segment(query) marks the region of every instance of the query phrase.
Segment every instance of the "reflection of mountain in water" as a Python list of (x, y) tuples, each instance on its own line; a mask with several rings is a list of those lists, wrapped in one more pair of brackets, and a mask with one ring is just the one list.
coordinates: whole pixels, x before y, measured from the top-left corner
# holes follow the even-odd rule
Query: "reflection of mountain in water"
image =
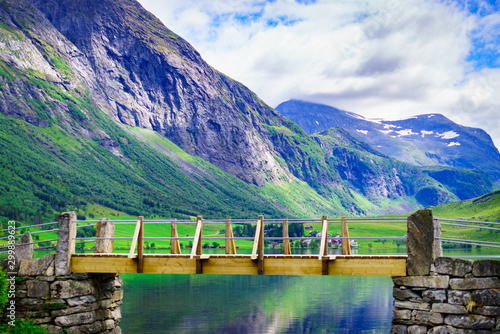
[(121, 327), (127, 333), (299, 333), (342, 333), (344, 329), (388, 332), (390, 327), (392, 306), (392, 281), (386, 277), (259, 276), (178, 275), (124, 275), (125, 295), (122, 310), (123, 317)]

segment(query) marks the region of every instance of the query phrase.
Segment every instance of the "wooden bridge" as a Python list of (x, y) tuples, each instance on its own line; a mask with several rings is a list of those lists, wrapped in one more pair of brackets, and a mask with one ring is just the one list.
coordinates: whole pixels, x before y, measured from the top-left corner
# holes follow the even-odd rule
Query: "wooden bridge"
[[(349, 240), (362, 238), (349, 238), (348, 218), (337, 219), (341, 224), (342, 255), (333, 255), (328, 252), (328, 218), (324, 215), (321, 220), (322, 228), (318, 255), (301, 255), (291, 254), (290, 240), (294, 240), (288, 234), (288, 219), (282, 220), (283, 237), (265, 239), (282, 239), (282, 254), (264, 254), (264, 217), (259, 215), (256, 225), (252, 254), (236, 254), (235, 239), (242, 239), (234, 237), (230, 219), (218, 223), (225, 223), (225, 237), (203, 239), (202, 235), (204, 222), (201, 216), (196, 219), (196, 229), (190, 254), (181, 254), (180, 241), (177, 231), (177, 221), (171, 221), (171, 236), (166, 238), (158, 238), (153, 239), (171, 239), (171, 254), (144, 254), (144, 217), (138, 217), (129, 253), (125, 254), (113, 253), (114, 232), (113, 222), (106, 220), (97, 221), (97, 231), (95, 241), (94, 253), (75, 254), (76, 229), (77, 225), (74, 213), (65, 213), (60, 216), (58, 251), (66, 252), (70, 272), (103, 273), (145, 273), (178, 274), (217, 274), (240, 275), (344, 275), (367, 276), (405, 276), (407, 255), (352, 255)], [(225, 239), (225, 254), (203, 254), (202, 241), (208, 239)], [(295, 239), (313, 239), (315, 238), (300, 237)], [(405, 237), (394, 237), (391, 239), (405, 239)]]

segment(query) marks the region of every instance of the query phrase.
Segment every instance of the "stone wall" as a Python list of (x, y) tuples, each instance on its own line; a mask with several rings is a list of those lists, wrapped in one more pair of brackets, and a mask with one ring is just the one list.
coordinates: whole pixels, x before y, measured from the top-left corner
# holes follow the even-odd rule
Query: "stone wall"
[(420, 276), (393, 277), (394, 288), (393, 295), (395, 299), (391, 333), (400, 333), (415, 334), (419, 333), (448, 334), (467, 334), (500, 333), (500, 261), (486, 260), (474, 261), (444, 257), (440, 257), (433, 261), (430, 266), (429, 274)]
[(51, 333), (99, 333), (118, 334), (122, 332), (118, 325), (121, 317), (119, 306), (122, 304), (123, 293), (121, 276), (117, 274), (98, 274), (76, 273), (69, 275), (55, 275), (55, 254), (47, 254), (43, 258), (33, 259), (24, 259), (19, 262), (18, 281), (16, 285), (16, 312), (18, 317), (28, 317), (34, 322), (46, 328)]

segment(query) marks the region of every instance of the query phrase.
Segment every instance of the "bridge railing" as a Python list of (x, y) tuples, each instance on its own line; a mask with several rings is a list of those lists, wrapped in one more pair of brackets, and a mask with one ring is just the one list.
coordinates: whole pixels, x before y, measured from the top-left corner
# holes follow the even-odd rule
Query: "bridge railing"
[[(179, 220), (175, 219), (165, 220), (146, 220), (142, 217), (132, 220), (119, 220), (113, 221), (109, 219), (91, 220), (70, 220), (76, 230), (87, 227), (96, 226), (96, 237), (77, 237), (76, 232), (72, 239), (74, 246), (89, 243), (95, 243), (94, 249), (99, 253), (114, 253), (113, 240), (126, 240), (131, 241), (129, 256), (132, 257), (136, 256), (135, 250), (138, 246), (144, 252), (144, 241), (153, 240), (170, 240), (171, 254), (181, 254), (180, 240), (190, 240), (193, 244), (191, 257), (202, 256), (202, 241), (223, 240), (225, 244), (225, 254), (236, 254), (235, 240), (253, 240), (252, 257), (257, 257), (260, 241), (281, 241), (282, 253), (286, 255), (291, 253), (291, 243), (298, 240), (309, 243), (313, 240), (319, 241), (320, 251), (319, 258), (327, 254), (329, 246), (340, 245), (343, 256), (352, 254), (351, 246), (356, 245), (356, 240), (406, 240), (406, 236), (393, 236), (357, 237), (349, 236), (348, 223), (406, 223), (406, 218), (329, 218), (325, 216), (320, 219), (265, 219), (262, 215), (255, 219), (225, 219), (221, 220), (209, 219), (205, 220), (200, 216), (195, 220)], [(321, 224), (321, 231), (314, 236), (289, 236), (289, 224), (297, 224), (308, 225), (306, 228), (318, 223)], [(171, 224), (171, 236), (144, 237), (144, 225), (151, 224)], [(202, 226), (209, 224), (225, 225), (225, 236), (214, 236), (204, 237), (202, 233)], [(130, 237), (115, 237), (114, 228), (108, 229), (110, 225), (136, 225), (134, 235)], [(58, 239), (43, 239), (30, 242), (18, 242), (17, 246), (25, 246), (43, 244), (50, 242), (49, 246), (37, 247), (33, 250), (47, 250), (56, 248)], [(234, 236), (233, 225), (249, 224), (257, 230), (253, 236)], [(179, 237), (177, 230), (177, 224), (197, 224), (195, 236)], [(282, 225), (282, 236), (264, 236), (268, 233), (264, 226), (269, 224)], [(27, 230), (59, 224), (59, 222), (19, 227)], [(328, 234), (328, 229), (335, 224), (340, 225), (340, 233), (335, 236)], [(30, 231), (31, 235), (54, 232), (59, 232), (59, 227), (46, 230), (36, 231)], [(0, 247), (0, 253), (8, 252), (7, 245), (4, 248)], [(7, 239), (8, 235), (0, 239)], [(1, 232), (7, 232), (7, 228)], [(264, 230), (261, 234), (260, 229)]]
[[(94, 242), (100, 240), (131, 240), (130, 255), (133, 256), (136, 247), (149, 240), (170, 240), (171, 254), (181, 254), (181, 248), (179, 242), (183, 240), (188, 240), (192, 242), (191, 257), (202, 255), (202, 241), (210, 241), (223, 240), (225, 244), (225, 254), (236, 254), (235, 240), (249, 240), (254, 241), (251, 255), (256, 256), (259, 240), (270, 241), (281, 241), (283, 254), (291, 254), (291, 241), (296, 240), (305, 241), (316, 240), (320, 241), (320, 251), (326, 251), (329, 245), (341, 244), (342, 255), (351, 255), (351, 243), (360, 240), (406, 240), (406, 236), (389, 236), (357, 237), (349, 236), (348, 223), (406, 223), (406, 218), (341, 218), (329, 219), (325, 216), (321, 219), (266, 219), (262, 216), (256, 219), (229, 219), (217, 220), (211, 219), (205, 220), (200, 216), (195, 220), (145, 220), (140, 217), (136, 220), (130, 221), (115, 221), (114, 225), (131, 224), (137, 225), (133, 237), (116, 237), (109, 235), (100, 237), (98, 232), (96, 237), (82, 237), (74, 239), (80, 242)], [(289, 236), (289, 224), (317, 224), (321, 223), (321, 231), (315, 236)], [(171, 224), (171, 232), (169, 236), (144, 237), (144, 226), (150, 224)], [(221, 236), (203, 236), (203, 226), (209, 224), (225, 225), (225, 234)], [(234, 236), (233, 224), (248, 224), (255, 228), (254, 236)], [(197, 224), (195, 236), (180, 237), (177, 231), (177, 224)], [(269, 224), (282, 225), (282, 236), (264, 236), (269, 232), (264, 226)], [(339, 224), (341, 233), (335, 236), (329, 235), (328, 230), (334, 224)], [(261, 234), (260, 230), (264, 230)]]
[[(477, 235), (478, 239), (480, 237), (484, 240), (479, 240), (476, 238), (472, 239), (463, 237), (460, 234), (455, 237), (444, 237), (441, 235), (436, 236), (436, 238), (441, 244), (446, 243), (443, 247), (446, 248), (453, 244), (460, 245), (471, 248), (472, 246), (494, 248), (500, 248), (500, 241), (489, 241), (484, 239), (499, 240), (500, 234), (500, 222), (482, 221), (460, 219), (438, 218), (434, 218), (434, 221), (438, 224), (444, 226), (449, 226), (453, 229), (457, 229), (465, 232), (465, 231), (469, 230), (468, 234)], [(489, 233), (481, 235), (479, 234), (486, 231)], [(446, 234), (450, 234), (450, 229), (444, 233)], [(493, 255), (488, 255), (486, 256), (490, 257)], [(482, 257), (479, 254), (478, 257)]]

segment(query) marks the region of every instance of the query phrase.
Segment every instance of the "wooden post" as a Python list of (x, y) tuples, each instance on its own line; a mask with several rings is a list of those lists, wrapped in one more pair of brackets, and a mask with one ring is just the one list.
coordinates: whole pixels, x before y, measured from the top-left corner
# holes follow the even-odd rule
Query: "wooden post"
[(143, 240), (144, 236), (144, 219), (143, 215), (138, 217), (140, 227), (139, 231), (137, 249), (137, 255), (138, 253), (137, 262), (137, 272), (139, 273), (143, 273), (143, 269), (144, 265), (143, 261), (144, 253), (144, 244)]
[(180, 244), (179, 239), (175, 239), (173, 238), (178, 238), (178, 234), (177, 229), (176, 219), (173, 219), (171, 222), (171, 238), (172, 238), (170, 243), (171, 247), (171, 254), (181, 254)]
[(135, 256), (135, 250), (140, 232), (141, 224), (141, 222), (139, 218), (138, 219), (135, 229), (130, 248), (128, 258), (134, 258)]
[(291, 255), (291, 249), (289, 237), (289, 232), (288, 219), (286, 218), (284, 219), (283, 220), (283, 244), (283, 254), (289, 255), (290, 253)]
[[(341, 222), (341, 237), (344, 238), (348, 238), (349, 236), (348, 226), (346, 217), (342, 217)], [(349, 239), (342, 239), (342, 255), (351, 255), (351, 250), (350, 246)]]
[(197, 226), (193, 243), (193, 245), (190, 258), (192, 259), (196, 259), (196, 273), (201, 275), (202, 271), (202, 262), (201, 258), (202, 252), (202, 236), (203, 220), (202, 216), (197, 216)]
[(230, 239), (234, 237), (230, 218), (227, 218), (225, 222), (225, 254), (236, 254), (236, 249), (234, 239)]
[(263, 237), (264, 233), (264, 218), (261, 214), (260, 216), (258, 216), (257, 224), (251, 258), (253, 260), (258, 260), (258, 275), (262, 275), (264, 271), (263, 263), (264, 253), (264, 241)]
[(260, 215), (262, 216), (257, 217), (260, 222), (260, 234), (258, 246), (258, 274), (263, 276), (264, 272), (264, 266), (263, 262), (264, 256), (264, 216)]
[(329, 269), (328, 264), (329, 266), (328, 257), (328, 217), (326, 216), (322, 216), (322, 231), (321, 242), (320, 247), (319, 258), (322, 262), (322, 274), (324, 275), (328, 275), (329, 273)]

